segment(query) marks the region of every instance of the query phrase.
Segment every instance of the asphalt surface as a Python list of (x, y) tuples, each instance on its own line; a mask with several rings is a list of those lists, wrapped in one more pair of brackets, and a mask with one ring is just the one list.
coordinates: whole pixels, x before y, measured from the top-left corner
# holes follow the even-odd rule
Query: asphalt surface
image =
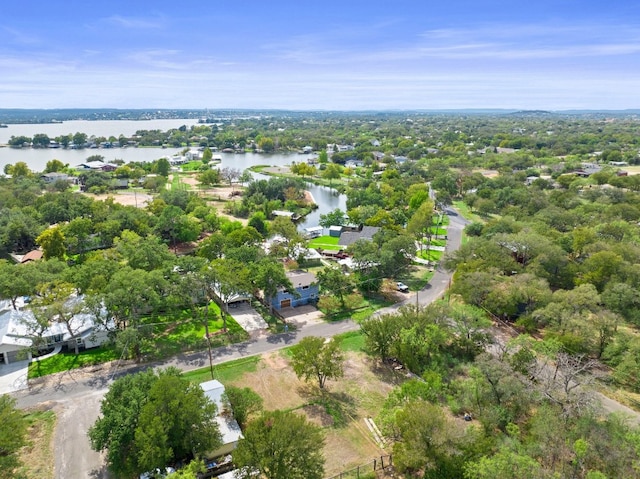
[[(184, 371), (188, 371), (209, 366), (208, 352), (197, 353), (180, 355), (166, 361), (142, 365), (123, 364), (108, 368), (99, 366), (90, 370), (74, 370), (29, 382), (29, 389), (12, 394), (16, 399), (19, 407), (24, 408), (47, 404), (58, 413), (58, 421), (55, 434), (55, 479), (109, 479), (102, 455), (91, 450), (86, 432), (99, 416), (100, 403), (112, 382), (121, 376), (149, 368), (160, 368), (174, 366)], [(214, 365), (245, 357), (259, 355), (294, 345), (306, 336), (319, 336), (329, 338), (341, 333), (358, 330), (359, 325), (349, 319), (340, 322), (307, 324), (294, 331), (282, 334), (257, 336), (248, 341), (213, 350), (213, 361)], [(407, 305), (425, 306), (442, 297), (450, 284), (452, 274), (437, 267), (431, 282), (421, 291), (407, 294), (404, 301), (378, 311), (376, 315), (395, 312), (401, 307)], [(446, 251), (454, 251), (460, 247), (463, 227), (468, 223), (451, 209), (448, 213), (450, 219)], [(606, 397), (600, 396), (604, 409), (611, 412), (618, 411), (633, 417), (633, 423), (638, 423), (640, 414)]]

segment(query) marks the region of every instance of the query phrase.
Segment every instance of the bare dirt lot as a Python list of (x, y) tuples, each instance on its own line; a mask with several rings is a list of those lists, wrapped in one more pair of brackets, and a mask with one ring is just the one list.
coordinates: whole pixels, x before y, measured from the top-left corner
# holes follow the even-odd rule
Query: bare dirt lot
[(364, 422), (367, 417), (376, 417), (387, 395), (402, 378), (385, 368), (380, 368), (364, 354), (349, 352), (345, 364), (345, 377), (337, 381), (329, 381), (324, 392), (320, 391), (315, 383), (305, 383), (297, 379), (284, 352), (275, 352), (263, 356), (255, 372), (247, 373), (232, 384), (241, 387), (250, 387), (264, 398), (264, 408), (270, 410), (276, 409), (295, 410), (306, 415), (309, 420), (323, 427), (326, 439), (324, 453), (326, 459), (325, 475), (330, 476), (370, 461), (374, 458), (390, 453), (378, 446)]

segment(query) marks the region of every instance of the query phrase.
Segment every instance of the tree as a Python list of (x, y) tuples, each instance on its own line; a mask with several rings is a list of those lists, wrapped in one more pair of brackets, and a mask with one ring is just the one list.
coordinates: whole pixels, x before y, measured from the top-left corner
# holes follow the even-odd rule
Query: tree
[(106, 461), (109, 468), (116, 474), (129, 477), (136, 474), (139, 470), (137, 458), (139, 447), (135, 440), (135, 432), (137, 428), (142, 407), (148, 400), (150, 389), (157, 378), (151, 369), (135, 374), (126, 375), (113, 382), (101, 403), (101, 417), (92, 425), (88, 432), (92, 449), (99, 451), (106, 451)]
[(220, 446), (220, 435), (215, 420), (215, 405), (209, 401), (200, 387), (183, 378), (178, 370), (169, 368), (156, 375), (152, 370), (124, 376), (114, 381), (101, 404), (101, 416), (88, 431), (92, 448), (97, 451), (105, 451), (107, 463), (110, 469), (119, 476), (129, 477), (150, 470), (163, 467), (178, 460), (183, 460), (192, 455), (199, 456)]
[(169, 174), (171, 166), (170, 165), (169, 161), (165, 158), (161, 158), (157, 160), (156, 161), (154, 165), (154, 171), (159, 175), (166, 178)]
[(178, 369), (168, 369), (160, 372), (150, 389), (147, 402), (141, 407), (138, 425), (135, 432), (135, 441), (139, 449), (138, 462), (141, 472), (164, 466), (186, 458), (192, 455), (199, 457), (214, 450), (222, 444), (219, 430), (216, 420), (216, 406), (205, 394), (201, 387), (182, 377)]
[(66, 165), (59, 160), (55, 159), (52, 159), (46, 163), (46, 167), (45, 168), (44, 173), (59, 172), (63, 170), (67, 165)]
[[(422, 203), (411, 217), (407, 225), (407, 232), (410, 234), (415, 236), (420, 245), (420, 251), (422, 252), (424, 244), (424, 238), (427, 238), (430, 242), (431, 236), (431, 232), (433, 212), (433, 202), (430, 200), (424, 200)], [(427, 244), (427, 249), (430, 247)]]
[(399, 433), (399, 440), (394, 444), (393, 451), (395, 464), (401, 472), (413, 472), (425, 469), (434, 470), (450, 456), (454, 455), (458, 448), (456, 427), (440, 407), (421, 399), (412, 399), (395, 415), (395, 426)]
[(75, 295), (75, 289), (72, 284), (58, 280), (48, 283), (43, 284), (39, 291), (38, 296), (30, 305), (38, 323), (50, 325), (53, 323), (59, 323), (63, 325), (69, 334), (69, 340), (73, 340), (76, 355), (79, 351), (77, 342), (73, 339), (78, 335), (82, 323), (73, 319), (80, 314), (85, 312), (85, 306), (83, 300)]
[(44, 259), (48, 260), (53, 258), (64, 259), (66, 251), (65, 244), (65, 238), (60, 226), (46, 229), (36, 239), (36, 243), (42, 247)]
[(322, 172), (322, 178), (329, 180), (331, 188), (334, 179), (338, 179), (341, 177), (342, 169), (340, 165), (334, 163), (330, 163)]
[(208, 164), (212, 160), (213, 154), (210, 148), (209, 147), (205, 147), (205, 148), (202, 155), (202, 161), (204, 164)]
[(494, 455), (489, 457), (483, 457), (475, 461), (467, 463), (465, 470), (465, 478), (470, 479), (491, 479), (503, 477), (507, 477), (515, 479), (541, 479), (546, 476), (538, 462), (533, 458), (527, 455), (516, 452), (504, 448)]
[(227, 386), (223, 398), (225, 405), (228, 409), (227, 413), (231, 413), (242, 429), (246, 428), (249, 417), (263, 410), (263, 398), (250, 388), (241, 388), (233, 386)]
[(340, 347), (340, 341), (334, 338), (327, 342), (321, 337), (308, 336), (302, 339), (299, 344), (293, 347), (291, 361), (294, 370), (298, 378), (303, 378), (306, 382), (313, 378), (317, 379), (320, 389), (324, 389), (327, 379), (337, 379), (343, 376), (344, 372), (343, 367), (344, 359), (344, 355)]
[(321, 214), (319, 224), (327, 229), (331, 226), (340, 226), (345, 224), (347, 220), (345, 213), (338, 208), (326, 214)]
[(354, 283), (351, 277), (346, 275), (338, 267), (327, 267), (317, 273), (317, 279), (322, 292), (335, 297), (339, 300), (341, 308), (345, 308), (345, 297), (347, 296), (353, 291)]
[(251, 479), (256, 477), (256, 472), (261, 476), (267, 479), (322, 479), (324, 470), (324, 459), (322, 453), (324, 439), (321, 428), (310, 423), (303, 417), (292, 412), (278, 411), (263, 412), (259, 418), (250, 422), (244, 433), (244, 438), (240, 440), (237, 447), (232, 454), (234, 464), (237, 468), (235, 474), (238, 479)]
[(254, 265), (253, 284), (258, 289), (262, 289), (265, 300), (268, 302), (271, 313), (273, 308), (272, 299), (277, 293), (279, 288), (284, 288), (291, 291), (293, 290), (293, 286), (286, 275), (283, 264), (270, 258), (265, 258)]
[(196, 178), (201, 184), (207, 186), (212, 186), (220, 183), (221, 179), (219, 170), (215, 169), (208, 169), (204, 171), (199, 173)]
[(0, 395), (0, 479), (9, 479), (17, 477), (15, 474), (17, 468), (21, 465), (18, 454), (21, 448), (27, 444), (27, 428), (28, 424), (22, 412), (15, 408), (15, 399), (5, 394)]

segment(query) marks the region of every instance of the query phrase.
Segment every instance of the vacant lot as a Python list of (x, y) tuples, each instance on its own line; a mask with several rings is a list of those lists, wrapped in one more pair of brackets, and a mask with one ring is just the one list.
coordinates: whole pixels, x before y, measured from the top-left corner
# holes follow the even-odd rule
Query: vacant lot
[(306, 383), (299, 381), (290, 366), (285, 352), (275, 352), (263, 356), (254, 371), (245, 373), (225, 383), (241, 387), (250, 387), (263, 397), (265, 409), (296, 410), (305, 414), (307, 418), (324, 428), (326, 437), (324, 452), (326, 460), (325, 475), (330, 476), (355, 466), (363, 464), (388, 452), (378, 446), (365, 424), (364, 419), (368, 417), (376, 418), (386, 397), (396, 384), (402, 381), (402, 377), (386, 368), (380, 368), (371, 360), (360, 352), (346, 352), (345, 375), (341, 380), (327, 382), (326, 391), (321, 392), (315, 383)]

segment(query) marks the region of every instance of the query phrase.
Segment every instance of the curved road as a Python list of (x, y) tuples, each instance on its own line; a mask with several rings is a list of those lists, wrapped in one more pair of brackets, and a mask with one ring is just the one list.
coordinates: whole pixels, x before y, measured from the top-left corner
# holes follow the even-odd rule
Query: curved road
[[(113, 368), (97, 367), (90, 370), (73, 370), (30, 382), (28, 390), (13, 393), (19, 407), (24, 408), (45, 404), (57, 411), (58, 419), (55, 435), (55, 479), (108, 478), (103, 457), (90, 449), (86, 433), (99, 415), (100, 402), (113, 380), (120, 376), (148, 368), (175, 366), (184, 371), (198, 369), (209, 365), (207, 351), (177, 356), (167, 361), (143, 365), (125, 365)], [(341, 333), (357, 330), (359, 326), (350, 319), (338, 322), (306, 325), (292, 332), (277, 335), (261, 336), (242, 343), (216, 349), (212, 352), (214, 365), (245, 357), (266, 353), (296, 344), (304, 337), (311, 336), (332, 337)], [(451, 274), (438, 268), (428, 286), (420, 292), (409, 295), (405, 301), (377, 312), (377, 314), (390, 313), (407, 304), (427, 305), (443, 295), (451, 281)], [(462, 234), (466, 221), (450, 209), (447, 249), (454, 250), (460, 246)]]
[[(109, 478), (101, 455), (91, 450), (85, 433), (98, 417), (100, 402), (114, 379), (120, 376), (148, 368), (175, 366), (184, 371), (188, 371), (209, 366), (207, 351), (197, 353), (180, 355), (166, 361), (143, 365), (126, 365), (114, 368), (98, 367), (89, 371), (81, 370), (70, 371), (30, 382), (28, 390), (12, 394), (21, 408), (47, 404), (58, 413), (58, 422), (55, 435), (55, 479)], [(338, 322), (306, 325), (292, 332), (277, 335), (261, 336), (242, 343), (215, 349), (213, 353), (213, 364), (221, 364), (232, 360), (270, 352), (296, 344), (304, 337), (311, 336), (332, 337), (341, 333), (357, 330), (359, 326), (350, 319)], [(379, 311), (375, 314), (391, 313), (405, 305), (427, 305), (441, 297), (449, 286), (452, 274), (438, 268), (429, 285), (417, 293), (408, 295), (407, 300)], [(457, 250), (461, 243), (462, 231), (467, 222), (453, 210), (447, 210), (450, 220), (448, 231), (447, 251)], [(614, 402), (616, 406), (607, 409), (622, 410), (637, 417), (637, 413)], [(605, 402), (612, 402), (607, 397)]]

